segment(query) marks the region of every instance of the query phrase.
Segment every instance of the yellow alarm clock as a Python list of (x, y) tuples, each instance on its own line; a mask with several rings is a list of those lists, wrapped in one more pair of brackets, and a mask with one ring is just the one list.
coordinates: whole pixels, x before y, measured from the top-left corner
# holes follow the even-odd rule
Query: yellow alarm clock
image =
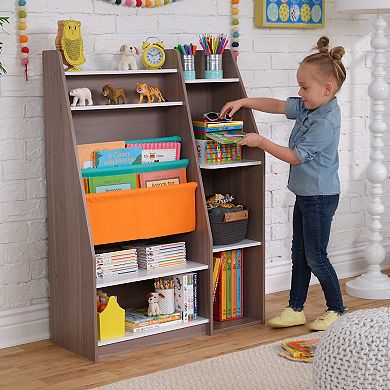
[[(155, 37), (148, 37), (142, 45), (142, 51), (143, 49), (142, 57), (142, 61), (144, 65), (145, 65), (147, 69), (152, 69), (152, 70), (161, 68), (165, 61), (165, 56), (164, 45), (162, 41)], [(155, 39), (155, 42), (149, 42), (149, 39)]]

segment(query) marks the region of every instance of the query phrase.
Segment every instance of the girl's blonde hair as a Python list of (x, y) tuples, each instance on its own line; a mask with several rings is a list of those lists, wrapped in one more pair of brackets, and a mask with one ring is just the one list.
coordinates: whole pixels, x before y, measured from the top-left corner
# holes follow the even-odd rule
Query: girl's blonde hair
[(340, 89), (346, 78), (346, 70), (342, 62), (342, 58), (345, 53), (344, 47), (339, 46), (335, 47), (329, 50), (329, 37), (323, 36), (317, 41), (317, 46), (312, 49), (319, 51), (306, 57), (305, 57), (301, 64), (312, 64), (317, 65), (320, 70), (320, 74), (318, 75), (321, 79), (324, 78), (326, 79), (332, 76), (335, 78), (339, 88)]

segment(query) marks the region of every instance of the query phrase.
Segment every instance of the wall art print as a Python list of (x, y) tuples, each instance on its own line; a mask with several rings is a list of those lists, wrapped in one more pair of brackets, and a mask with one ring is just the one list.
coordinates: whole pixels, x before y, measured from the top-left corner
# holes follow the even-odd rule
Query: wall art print
[(325, 0), (255, 0), (255, 23), (256, 27), (281, 27), (304, 28), (323, 28), (325, 19)]

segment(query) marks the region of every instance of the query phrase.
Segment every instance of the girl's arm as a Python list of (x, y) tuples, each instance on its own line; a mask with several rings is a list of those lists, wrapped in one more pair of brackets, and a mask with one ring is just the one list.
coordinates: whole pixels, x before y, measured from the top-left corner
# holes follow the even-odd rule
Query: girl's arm
[(238, 143), (241, 145), (245, 145), (251, 147), (258, 147), (264, 150), (279, 159), (293, 165), (296, 165), (301, 163), (291, 148), (282, 146), (277, 144), (258, 134), (254, 133), (250, 133)]
[(227, 114), (232, 117), (239, 109), (243, 108), (248, 108), (253, 109), (264, 112), (276, 114), (284, 114), (286, 107), (286, 101), (270, 98), (245, 98), (229, 102), (224, 105), (220, 112), (220, 118), (224, 118)]

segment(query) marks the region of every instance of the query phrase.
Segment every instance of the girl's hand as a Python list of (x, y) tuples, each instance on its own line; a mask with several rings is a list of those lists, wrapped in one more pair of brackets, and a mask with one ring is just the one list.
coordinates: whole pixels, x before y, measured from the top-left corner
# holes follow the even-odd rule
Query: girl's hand
[(219, 118), (221, 119), (225, 118), (226, 115), (229, 115), (231, 117), (241, 108), (243, 107), (243, 103), (242, 99), (240, 99), (238, 100), (232, 101), (225, 104), (220, 111), (220, 115)]
[(239, 142), (239, 145), (245, 145), (251, 147), (257, 147), (261, 148), (261, 144), (264, 137), (258, 134), (254, 133), (251, 133), (247, 135)]

